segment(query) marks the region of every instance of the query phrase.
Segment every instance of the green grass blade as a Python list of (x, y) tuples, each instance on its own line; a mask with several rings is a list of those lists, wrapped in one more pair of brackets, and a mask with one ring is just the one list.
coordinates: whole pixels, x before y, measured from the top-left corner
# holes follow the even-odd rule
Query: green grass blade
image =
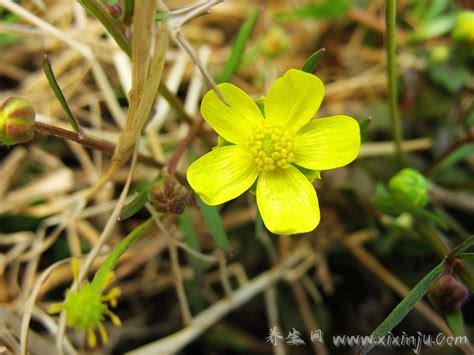
[(431, 283), (442, 275), (444, 268), (444, 263), (440, 263), (424, 277), (394, 309), (388, 316), (374, 331), (371, 335), (373, 341), (369, 344), (365, 345), (360, 352), (362, 355), (366, 354), (376, 346), (376, 341), (389, 333), (410, 311), (423, 297), (426, 293)]
[(324, 49), (326, 48), (320, 48), (320, 49), (313, 53), (306, 61), (302, 67), (301, 70), (308, 73), (314, 73), (315, 69), (322, 59), (326, 50)]
[(45, 55), (44, 58), (43, 69), (48, 81), (50, 86), (56, 97), (60, 103), (63, 109), (66, 113), (70, 124), (74, 130), (82, 136), (83, 132), (77, 120), (70, 109), (68, 104), (62, 91), (57, 81), (52, 68), (51, 64), (47, 55)]
[(241, 63), (245, 48), (259, 15), (259, 10), (255, 9), (250, 15), (242, 25), (238, 33), (232, 49), (231, 54), (222, 73), (219, 78), (218, 82), (226, 82), (230, 81), (233, 75), (236, 71)]
[(457, 309), (457, 311), (445, 315), (445, 318), (448, 325), (451, 330), (455, 336), (465, 336), (465, 330), (464, 323), (461, 311)]
[(160, 175), (153, 180), (149, 182), (141, 189), (140, 189), (138, 194), (130, 203), (123, 207), (120, 215), (119, 220), (124, 220), (129, 218), (134, 215), (145, 206), (146, 203), (150, 200), (151, 196), (150, 191), (150, 187), (155, 183), (161, 180), (162, 176)]
[(220, 248), (229, 253), (230, 247), (228, 237), (225, 230), (220, 216), (218, 210), (215, 206), (209, 206), (198, 197), (198, 202), (204, 218), (204, 220), (210, 233), (217, 244)]
[(473, 154), (474, 154), (474, 143), (472, 143), (463, 145), (456, 149), (450, 154), (437, 164), (431, 169), (430, 174), (433, 175), (439, 172), (447, 169), (454, 165), (458, 162)]
[(118, 20), (112, 17), (104, 6), (98, 2), (94, 0), (77, 0), (85, 9), (99, 20), (107, 30), (117, 43), (122, 50), (129, 56), (131, 56), (131, 46), (128, 40), (125, 35), (125, 29)]
[[(196, 233), (189, 214), (186, 211), (179, 216), (179, 224), (182, 231), (184, 235), (184, 241), (188, 247), (198, 252), (202, 252), (199, 243), (198, 237)], [(191, 265), (195, 272), (197, 277), (200, 277), (203, 273), (204, 269), (202, 261), (195, 257), (191, 255), (188, 256)]]
[(472, 246), (474, 245), (474, 236), (471, 236), (468, 238), (456, 247), (453, 249), (451, 251), (447, 256), (447, 258), (451, 258), (456, 257), (460, 254), (465, 252), (467, 250)]

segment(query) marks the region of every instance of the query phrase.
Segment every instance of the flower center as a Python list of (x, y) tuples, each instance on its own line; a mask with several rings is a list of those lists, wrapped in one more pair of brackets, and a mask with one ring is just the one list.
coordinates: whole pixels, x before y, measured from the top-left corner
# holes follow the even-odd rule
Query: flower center
[(264, 124), (261, 126), (256, 128), (252, 136), (248, 141), (248, 146), (250, 151), (259, 170), (264, 171), (269, 171), (275, 169), (277, 166), (284, 169), (289, 167), (290, 163), (294, 162), (294, 159), (292, 136), (284, 131), (281, 127)]

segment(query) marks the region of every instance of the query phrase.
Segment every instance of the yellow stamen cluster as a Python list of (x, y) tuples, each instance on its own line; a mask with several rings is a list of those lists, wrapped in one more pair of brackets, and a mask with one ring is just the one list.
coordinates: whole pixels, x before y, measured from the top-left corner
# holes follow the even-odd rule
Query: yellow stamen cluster
[(293, 150), (294, 148), (292, 139), (292, 135), (284, 131), (281, 127), (265, 124), (257, 128), (256, 128), (252, 136), (247, 143), (250, 151), (259, 170), (264, 171), (269, 171), (279, 167), (285, 169), (295, 160)]

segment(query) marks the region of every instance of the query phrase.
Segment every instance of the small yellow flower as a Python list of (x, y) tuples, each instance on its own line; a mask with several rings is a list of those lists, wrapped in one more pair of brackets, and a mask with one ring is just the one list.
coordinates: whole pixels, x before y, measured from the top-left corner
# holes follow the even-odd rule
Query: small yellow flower
[(321, 104), (324, 94), (324, 86), (320, 79), (315, 76), (296, 69), (290, 69), (272, 85), (265, 100), (265, 118), (254, 101), (241, 89), (229, 83), (220, 84), (219, 88), (230, 106), (220, 100), (214, 91), (210, 91), (204, 96), (201, 107), (201, 113), (207, 123), (222, 137), (232, 144), (216, 148), (191, 164), (187, 172), (187, 178), (191, 186), (208, 205), (217, 205), (238, 197), (256, 182), (256, 192), (257, 204), (266, 227), (273, 233), (286, 235), (308, 232), (316, 228), (320, 219), (320, 215), (317, 197), (313, 185), (297, 167), (320, 171), (337, 168), (349, 164), (357, 157), (360, 147), (360, 132), (358, 122), (350, 117), (342, 115), (312, 119)]
[[(93, 281), (90, 283), (88, 282), (78, 287), (78, 289), (73, 291), (69, 290), (64, 301), (60, 303), (53, 303), (47, 311), (51, 314), (59, 313), (65, 311), (68, 326), (85, 330), (87, 332), (88, 344), (93, 349), (97, 344), (97, 338), (94, 330), (99, 331), (103, 344), (108, 343), (108, 335), (105, 327), (103, 323), (106, 314), (110, 318), (113, 324), (117, 326), (121, 325), (120, 318), (109, 309), (109, 304), (113, 307), (117, 307), (117, 300), (121, 293), (120, 287), (113, 287), (103, 295), (103, 290), (113, 280), (114, 276), (113, 272), (110, 272), (105, 275), (104, 284), (98, 284)], [(78, 262), (76, 258), (71, 263), (74, 279), (78, 281)]]

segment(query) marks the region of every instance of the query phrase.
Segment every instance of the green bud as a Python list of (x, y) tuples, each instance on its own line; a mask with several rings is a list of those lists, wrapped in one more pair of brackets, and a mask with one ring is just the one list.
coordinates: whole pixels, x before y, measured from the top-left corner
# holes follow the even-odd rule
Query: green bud
[(184, 212), (185, 207), (195, 203), (194, 194), (188, 190), (178, 182), (174, 176), (168, 175), (163, 178), (152, 185), (150, 189), (151, 197), (151, 202), (154, 208), (158, 211), (164, 213), (180, 214)]
[(35, 112), (31, 104), (23, 98), (12, 97), (7, 99), (0, 108), (0, 141), (4, 144), (8, 146), (27, 142), (33, 139), (35, 131), (34, 127), (35, 119)]
[(435, 307), (438, 310), (444, 314), (450, 313), (460, 309), (462, 305), (467, 299), (469, 295), (469, 292), (465, 285), (457, 279), (451, 274), (444, 274), (437, 280), (432, 283), (428, 291), (428, 296), (431, 302)]
[(399, 172), (390, 179), (388, 184), (392, 197), (398, 205), (409, 208), (422, 207), (426, 205), (428, 201), (428, 191), (427, 193), (428, 183), (424, 176), (419, 173), (415, 170), (409, 168), (405, 168)]
[(453, 38), (459, 41), (464, 41), (472, 43), (474, 42), (474, 11), (463, 11), (458, 14), (453, 32), (452, 33)]
[(271, 58), (275, 58), (284, 53), (289, 49), (290, 43), (289, 39), (285, 31), (281, 27), (277, 26), (273, 26), (264, 36), (261, 42), (261, 49), (264, 54)]

